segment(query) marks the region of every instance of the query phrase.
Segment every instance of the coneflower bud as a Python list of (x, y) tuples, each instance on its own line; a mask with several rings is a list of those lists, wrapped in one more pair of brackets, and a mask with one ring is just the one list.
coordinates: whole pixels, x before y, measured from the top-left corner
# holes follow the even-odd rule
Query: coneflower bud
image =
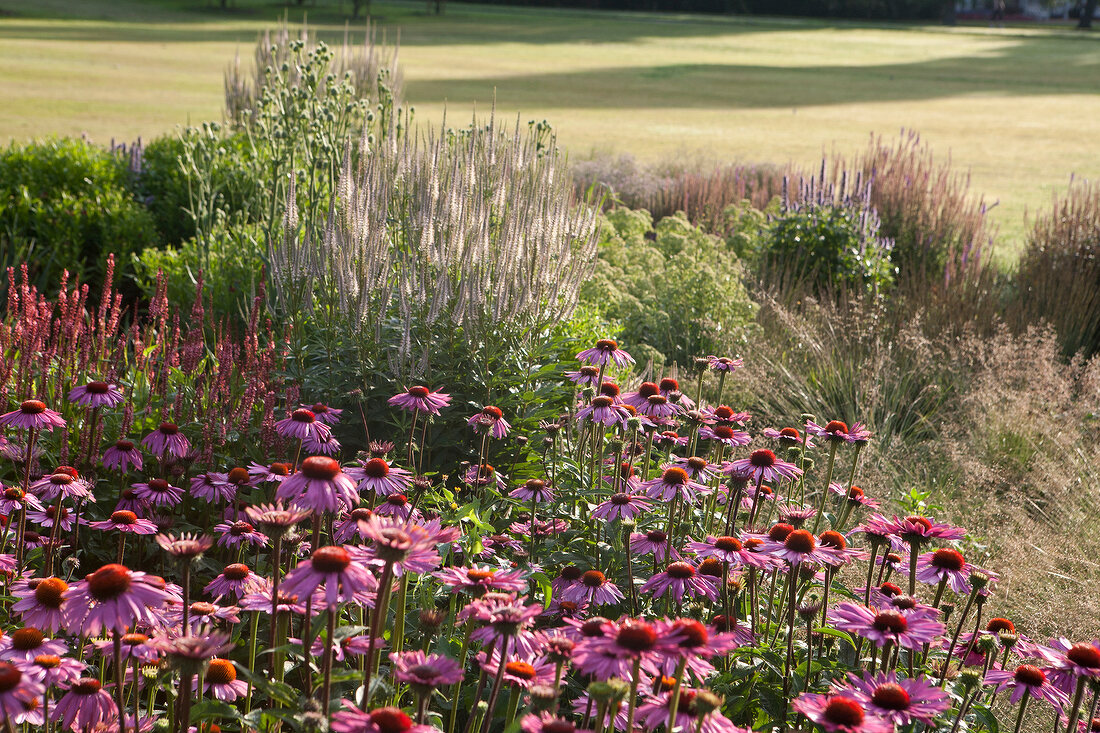
[(708, 690), (702, 690), (697, 693), (694, 699), (694, 708), (700, 718), (720, 709), (724, 702), (724, 698)]
[(812, 422), (816, 423), (817, 419), (816, 415), (809, 413), (801, 413), (800, 418), (803, 423), (808, 422)]
[(556, 706), (558, 698), (558, 690), (554, 686), (545, 684), (533, 685), (528, 691), (531, 707), (536, 712), (545, 712), (553, 710)]
[(555, 438), (550, 436), (544, 436), (543, 439), (543, 447), (544, 451), (549, 450), (553, 448), (555, 442)]
[(514, 439), (517, 446), (522, 447), (526, 446), (529, 440), (526, 436), (522, 435), (517, 435)]
[(802, 448), (796, 446), (788, 448), (785, 460), (788, 462), (797, 464), (802, 456)]
[(978, 638), (974, 648), (984, 656), (998, 651), (998, 644), (996, 639), (991, 635), (983, 635)]
[(1009, 633), (1000, 633), (999, 638), (1001, 643), (1006, 649), (1010, 649), (1014, 647), (1018, 641), (1018, 635)]
[(811, 472), (815, 464), (814, 458), (807, 457), (803, 459), (802, 469), (807, 473)]
[(966, 690), (971, 690), (979, 685), (982, 679), (982, 675), (978, 672), (974, 670), (964, 670), (958, 674), (958, 681)]
[(954, 603), (950, 602), (945, 602), (941, 604), (940, 609), (943, 615), (942, 621), (943, 620), (945, 624), (951, 615), (955, 609)]
[(610, 682), (595, 681), (590, 684), (587, 689), (591, 699), (598, 703), (605, 703), (611, 699), (613, 695), (613, 690)]
[(607, 448), (610, 453), (617, 455), (622, 451), (624, 443), (620, 438), (614, 438), (607, 441)]
[(585, 388), (581, 390), (581, 394), (582, 400), (586, 403), (591, 402), (591, 400), (595, 394), (595, 389), (590, 386), (586, 386)]
[(325, 733), (329, 730), (328, 716), (320, 712), (307, 712), (302, 714), (301, 719), (302, 729), (310, 733)]
[[(990, 580), (990, 576), (982, 571), (975, 570), (969, 574), (969, 581), (975, 593), (986, 587)], [(980, 599), (983, 596), (979, 596)]]
[(699, 374), (703, 374), (709, 367), (709, 359), (702, 357), (693, 357), (693, 366), (695, 371)]
[(630, 685), (624, 680), (616, 678), (613, 678), (607, 681), (607, 683), (611, 689), (611, 699), (615, 701), (622, 701), (626, 697), (630, 690)]
[(636, 416), (631, 417), (627, 418), (626, 425), (628, 432), (637, 432), (642, 427), (642, 423), (641, 418)]
[(632, 520), (624, 519), (620, 521), (620, 526), (624, 540), (624, 542), (629, 542), (630, 536), (637, 524)]
[(430, 631), (439, 628), (447, 617), (447, 611), (440, 609), (424, 609), (419, 612), (419, 621), (422, 627)]
[(822, 607), (822, 603), (818, 598), (814, 595), (805, 600), (797, 606), (797, 612), (805, 624), (816, 618)]

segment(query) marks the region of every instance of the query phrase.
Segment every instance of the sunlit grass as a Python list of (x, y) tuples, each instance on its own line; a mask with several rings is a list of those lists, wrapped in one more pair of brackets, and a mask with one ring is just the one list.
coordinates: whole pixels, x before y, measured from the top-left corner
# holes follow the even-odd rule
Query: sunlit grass
[[(551, 120), (573, 157), (598, 149), (628, 151), (647, 161), (703, 151), (704, 159), (814, 162), (827, 151), (851, 152), (863, 146), (872, 132), (891, 135), (903, 127), (917, 129), (935, 149), (973, 173), (974, 187), (991, 201), (1003, 235), (1002, 256), (1011, 255), (1022, 239), (1024, 211), (1048, 206), (1052, 192), (1065, 186), (1071, 174), (1094, 178), (1100, 171), (1100, 138), (1090, 133), (1100, 113), (1100, 44), (1065, 29), (909, 26), (887, 27), (808, 21), (550, 11), (450, 4), (444, 17), (427, 16), (424, 3), (375, 2), (375, 19), (391, 40), (399, 33), (407, 93), (420, 119), (466, 121), (473, 103), (486, 112), (495, 100), (498, 114)], [(174, 0), (64, 3), (0, 1), (0, 139), (85, 132), (97, 141), (155, 136), (179, 124), (221, 117), (223, 69), (238, 51), (248, 58), (257, 33), (286, 12), (292, 21), (307, 13), (311, 22), (337, 40), (350, 7), (322, 0), (302, 8), (251, 0), (240, 0), (225, 14), (215, 4)]]

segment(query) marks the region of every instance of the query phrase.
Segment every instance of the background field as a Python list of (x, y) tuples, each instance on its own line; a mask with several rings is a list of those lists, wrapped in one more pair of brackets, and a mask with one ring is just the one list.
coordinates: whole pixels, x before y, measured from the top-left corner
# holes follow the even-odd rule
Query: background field
[[(872, 133), (895, 134), (903, 127), (915, 129), (940, 153), (972, 172), (974, 187), (991, 202), (1002, 232), (1001, 257), (1010, 257), (1023, 238), (1024, 212), (1048, 205), (1052, 191), (1066, 186), (1072, 174), (1093, 178), (1100, 172), (1100, 47), (1094, 37), (1063, 28), (889, 27), (787, 20), (552, 11), (450, 4), (444, 17), (428, 16), (423, 3), (374, 2), (375, 21), (391, 41), (399, 35), (407, 95), (421, 120), (467, 121), (473, 103), (487, 112), (495, 97), (498, 114), (550, 120), (574, 158), (596, 150), (629, 152), (646, 161), (682, 156), (700, 159), (814, 163), (825, 151), (856, 151)], [(330, 40), (342, 37), (349, 8), (323, 2), (301, 8), (257, 0), (238, 0), (227, 13), (204, 1), (0, 0), (0, 140), (85, 132), (96, 141), (154, 136), (182, 124), (221, 117), (223, 71), (237, 51), (249, 62), (256, 34), (286, 13), (292, 22), (306, 15)]]

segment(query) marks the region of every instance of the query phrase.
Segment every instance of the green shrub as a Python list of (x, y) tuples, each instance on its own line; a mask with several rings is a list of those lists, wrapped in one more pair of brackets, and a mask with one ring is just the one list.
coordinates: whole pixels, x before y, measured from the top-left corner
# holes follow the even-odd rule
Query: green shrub
[(596, 273), (581, 288), (581, 301), (599, 309), (605, 317), (621, 326), (620, 340), (641, 364), (650, 359), (660, 366), (669, 361), (687, 365), (695, 354), (726, 353), (743, 337), (744, 328), (752, 321), (754, 306), (742, 282), (742, 265), (736, 254), (721, 240), (690, 224), (682, 213), (661, 219), (654, 227), (649, 211), (620, 208), (607, 213), (602, 230)]
[(71, 139), (53, 139), (23, 145), (13, 144), (0, 154), (0, 252), (3, 256), (2, 267), (17, 266), (26, 261), (33, 281), (41, 284), (56, 281), (64, 269), (95, 288), (100, 284), (109, 254), (115, 253), (119, 280), (125, 286), (133, 254), (159, 241), (152, 217), (132, 196), (129, 188), (131, 175), (123, 157), (83, 141)]
[(154, 293), (157, 286), (158, 273), (163, 273), (169, 298), (173, 302), (184, 302), (194, 298), (197, 280), (201, 273), (204, 284), (204, 303), (213, 307), (213, 311), (218, 317), (229, 315), (245, 319), (251, 307), (261, 276), (258, 264), (262, 259), (259, 252), (262, 233), (256, 224), (217, 228), (203, 241), (193, 238), (187, 240), (177, 247), (147, 248), (135, 261), (135, 278), (144, 293)]

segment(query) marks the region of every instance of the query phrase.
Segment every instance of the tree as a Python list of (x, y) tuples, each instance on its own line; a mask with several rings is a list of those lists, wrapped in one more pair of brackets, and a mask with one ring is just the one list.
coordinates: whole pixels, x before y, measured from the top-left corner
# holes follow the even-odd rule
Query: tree
[(1077, 28), (1080, 29), (1091, 29), (1092, 25), (1092, 21), (1097, 5), (1097, 0), (1087, 0), (1083, 9), (1082, 9)]

